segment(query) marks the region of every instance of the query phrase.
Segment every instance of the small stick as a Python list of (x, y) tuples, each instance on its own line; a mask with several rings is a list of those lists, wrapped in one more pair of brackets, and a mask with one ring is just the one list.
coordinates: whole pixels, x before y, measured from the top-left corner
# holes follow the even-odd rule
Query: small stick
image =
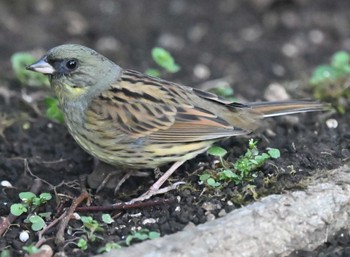
[(110, 205), (104, 206), (97, 206), (81, 207), (77, 207), (75, 210), (79, 212), (93, 212), (122, 210), (126, 210), (139, 208), (152, 207), (162, 205), (172, 204), (176, 202), (175, 198), (171, 200), (167, 199), (162, 199), (164, 200), (151, 201), (141, 202), (131, 203), (133, 204), (127, 203), (123, 203)]
[(71, 205), (69, 209), (64, 213), (65, 215), (61, 220), (59, 226), (58, 231), (56, 235), (55, 243), (59, 246), (63, 246), (65, 240), (64, 238), (64, 234), (66, 227), (67, 227), (71, 217), (76, 210), (79, 205), (85, 200), (89, 198), (89, 195), (87, 191), (85, 190), (83, 190), (80, 195), (80, 196), (75, 199), (74, 200)]

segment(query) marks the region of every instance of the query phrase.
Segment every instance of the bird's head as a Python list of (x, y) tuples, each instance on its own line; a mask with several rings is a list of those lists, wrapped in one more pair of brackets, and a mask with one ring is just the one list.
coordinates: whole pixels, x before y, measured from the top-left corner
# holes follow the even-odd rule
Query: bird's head
[(73, 100), (83, 96), (92, 96), (97, 94), (103, 90), (116, 80), (120, 73), (121, 68), (105, 57), (93, 50), (84, 46), (73, 44), (64, 44), (51, 49), (39, 60), (26, 68), (30, 70), (48, 75), (51, 85), (54, 89), (60, 101), (69, 99)]

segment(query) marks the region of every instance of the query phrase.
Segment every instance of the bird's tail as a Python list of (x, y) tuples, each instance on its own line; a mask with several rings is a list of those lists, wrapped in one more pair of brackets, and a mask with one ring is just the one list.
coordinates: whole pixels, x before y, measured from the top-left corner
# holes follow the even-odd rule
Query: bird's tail
[(305, 112), (322, 111), (329, 110), (329, 105), (313, 101), (303, 100), (290, 100), (288, 101), (264, 102), (254, 102), (246, 104), (248, 106), (252, 108), (254, 112), (263, 114), (263, 117), (271, 117), (284, 115), (291, 114), (301, 113)]

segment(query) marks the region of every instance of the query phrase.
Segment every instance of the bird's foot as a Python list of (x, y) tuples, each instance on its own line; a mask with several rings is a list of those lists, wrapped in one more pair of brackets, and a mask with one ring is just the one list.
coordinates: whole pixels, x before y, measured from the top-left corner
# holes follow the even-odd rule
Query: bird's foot
[(185, 184), (185, 182), (179, 181), (169, 186), (161, 188), (157, 188), (153, 186), (151, 186), (149, 190), (140, 196), (131, 200), (126, 203), (128, 204), (132, 204), (136, 202), (141, 202), (146, 200), (155, 195), (164, 194), (172, 190), (177, 189), (178, 186), (184, 184)]

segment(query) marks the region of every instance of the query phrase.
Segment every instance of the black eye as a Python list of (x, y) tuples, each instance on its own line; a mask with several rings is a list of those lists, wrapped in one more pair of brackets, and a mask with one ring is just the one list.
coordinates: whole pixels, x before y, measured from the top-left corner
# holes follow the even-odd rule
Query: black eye
[(70, 70), (74, 70), (77, 66), (77, 61), (73, 59), (69, 60), (66, 62), (66, 67)]

